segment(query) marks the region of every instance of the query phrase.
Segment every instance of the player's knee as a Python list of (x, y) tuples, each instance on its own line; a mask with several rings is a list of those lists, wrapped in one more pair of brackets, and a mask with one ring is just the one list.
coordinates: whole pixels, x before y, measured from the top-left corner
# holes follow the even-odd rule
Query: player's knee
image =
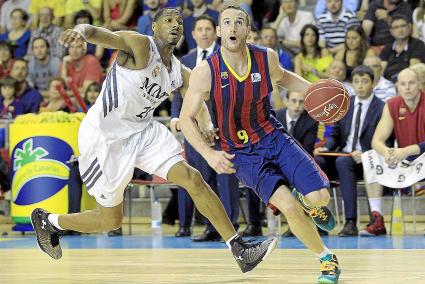
[(287, 218), (291, 218), (303, 213), (301, 208), (295, 199), (287, 202), (284, 202), (280, 208), (279, 208), (285, 216)]
[(309, 203), (314, 206), (325, 206), (329, 203), (330, 197), (328, 190), (325, 188), (312, 192), (306, 195), (306, 199), (307, 198)]

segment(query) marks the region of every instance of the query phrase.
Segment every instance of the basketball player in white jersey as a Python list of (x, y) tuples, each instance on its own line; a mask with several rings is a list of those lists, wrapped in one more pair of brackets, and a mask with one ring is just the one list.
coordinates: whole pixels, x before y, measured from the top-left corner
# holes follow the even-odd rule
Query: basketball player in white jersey
[(277, 239), (270, 239), (260, 243), (246, 243), (238, 236), (226, 214), (223, 206), (216, 195), (202, 178), (199, 172), (187, 164), (183, 159), (181, 146), (168, 129), (153, 119), (153, 111), (170, 93), (178, 88), (184, 93), (188, 86), (189, 70), (174, 57), (173, 51), (183, 32), (182, 17), (177, 9), (166, 8), (157, 13), (152, 24), (154, 36), (150, 37), (130, 31), (112, 32), (104, 28), (87, 25), (78, 25), (72, 30), (64, 31), (60, 41), (67, 47), (72, 41), (84, 45), (88, 42), (108, 48), (118, 49), (119, 53), (103, 84), (102, 91), (93, 107), (88, 112), (81, 124), (78, 136), (80, 172), (90, 194), (96, 198), (97, 209), (75, 214), (56, 215), (41, 209), (35, 209), (30, 217), (37, 236), (38, 246), (52, 258), (59, 259), (62, 255), (59, 239), (62, 230), (71, 230), (87, 233), (112, 230), (121, 226), (123, 214), (123, 193), (132, 176), (135, 167), (156, 175), (187, 189), (200, 212), (209, 219), (226, 242), (243, 272), (250, 271), (270, 253), (277, 243)]

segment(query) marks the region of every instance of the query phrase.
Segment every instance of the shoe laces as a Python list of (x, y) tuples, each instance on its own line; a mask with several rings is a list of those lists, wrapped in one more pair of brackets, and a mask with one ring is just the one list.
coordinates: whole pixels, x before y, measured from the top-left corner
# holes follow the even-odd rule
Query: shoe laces
[(326, 213), (323, 209), (324, 208), (318, 207), (313, 207), (309, 212), (310, 217), (314, 218), (319, 217), (322, 221), (326, 221), (328, 219), (328, 215)]
[(336, 274), (339, 266), (335, 257), (333, 255), (332, 258), (328, 260), (321, 260), (321, 272), (325, 272), (328, 274)]

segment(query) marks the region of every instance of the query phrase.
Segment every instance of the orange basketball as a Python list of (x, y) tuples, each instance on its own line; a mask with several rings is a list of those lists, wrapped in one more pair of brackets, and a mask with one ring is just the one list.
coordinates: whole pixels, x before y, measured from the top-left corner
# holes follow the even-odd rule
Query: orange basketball
[(333, 79), (322, 79), (311, 85), (307, 92), (305, 99), (305, 108), (311, 117), (317, 121), (327, 123), (333, 123), (338, 121), (346, 115), (349, 109), (350, 101), (349, 95), (343, 84), (337, 80)]

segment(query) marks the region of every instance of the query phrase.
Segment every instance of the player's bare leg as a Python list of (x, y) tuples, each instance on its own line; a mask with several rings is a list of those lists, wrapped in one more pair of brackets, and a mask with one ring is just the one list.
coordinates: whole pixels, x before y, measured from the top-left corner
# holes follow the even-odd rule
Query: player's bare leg
[(85, 233), (89, 233), (113, 230), (118, 228), (122, 225), (123, 207), (122, 201), (120, 204), (114, 207), (104, 207), (98, 204), (96, 208), (92, 210), (88, 210), (80, 213), (59, 215), (52, 214), (40, 208), (34, 209), (31, 215), (31, 221), (35, 231), (36, 232), (37, 242), (40, 249), (53, 258), (58, 259), (62, 257), (62, 252), (59, 240), (62, 230), (71, 230)]
[(301, 205), (292, 194), (286, 186), (280, 186), (273, 194), (270, 199), (269, 202), (278, 208), (285, 216), (291, 230), (298, 239), (320, 259), (321, 265), (321, 274), (318, 279), (318, 283), (337, 283), (340, 273), (339, 265), (336, 257), (323, 243), (311, 218), (306, 215)]
[(242, 240), (235, 230), (227, 215), (221, 202), (217, 196), (203, 179), (201, 175), (198, 171), (191, 167), (184, 160), (173, 166), (168, 173), (168, 180), (186, 189), (193, 200), (200, 213), (206, 216), (227, 243), (243, 273), (253, 269), (273, 251), (277, 244), (277, 238), (272, 238), (260, 243), (247, 243)]

